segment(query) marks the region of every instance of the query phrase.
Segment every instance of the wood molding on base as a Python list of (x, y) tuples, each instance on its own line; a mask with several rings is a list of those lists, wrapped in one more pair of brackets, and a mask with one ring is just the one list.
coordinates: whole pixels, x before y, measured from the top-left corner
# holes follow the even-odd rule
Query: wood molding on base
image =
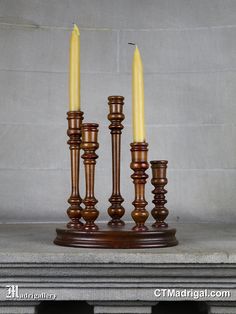
[(91, 248), (112, 248), (117, 249), (152, 248), (157, 248), (174, 246), (178, 244), (178, 242), (175, 236), (176, 229), (172, 228), (160, 228), (158, 229), (151, 226), (148, 230), (142, 231), (138, 231), (132, 230), (134, 224), (127, 224), (124, 226), (115, 227), (111, 227), (105, 224), (101, 224), (97, 223), (98, 230), (88, 231), (82, 229), (56, 229), (57, 236), (54, 242), (57, 245), (74, 247)]

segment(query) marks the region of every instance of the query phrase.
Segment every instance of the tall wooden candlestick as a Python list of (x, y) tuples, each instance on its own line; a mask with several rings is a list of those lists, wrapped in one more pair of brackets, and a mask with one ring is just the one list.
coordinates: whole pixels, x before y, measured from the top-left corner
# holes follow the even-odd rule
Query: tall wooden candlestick
[(67, 134), (69, 137), (68, 143), (70, 148), (71, 164), (71, 194), (68, 200), (70, 206), (67, 211), (68, 217), (69, 215), (70, 221), (67, 225), (68, 228), (80, 228), (84, 224), (80, 221), (82, 208), (81, 205), (82, 200), (80, 196), (79, 189), (80, 155), (81, 133), (81, 128), (83, 117), (83, 112), (79, 111), (69, 111), (67, 113), (68, 127)]
[(145, 231), (149, 229), (145, 226), (145, 222), (148, 218), (149, 214), (145, 207), (148, 204), (145, 198), (145, 186), (148, 176), (145, 172), (149, 166), (147, 160), (148, 144), (145, 142), (135, 142), (130, 144), (131, 146), (131, 151), (132, 161), (130, 165), (131, 169), (135, 172), (131, 175), (135, 188), (135, 199), (132, 204), (133, 204), (135, 208), (132, 212), (132, 217), (136, 224), (133, 229), (137, 231)]
[(111, 131), (112, 145), (112, 194), (109, 200), (111, 205), (108, 209), (108, 213), (112, 219), (110, 221), (108, 224), (112, 226), (117, 226), (124, 225), (124, 223), (121, 219), (125, 212), (125, 210), (121, 204), (122, 204), (124, 200), (120, 192), (120, 155), (121, 139), (121, 135), (123, 127), (122, 122), (125, 117), (123, 113), (124, 97), (122, 96), (109, 96), (108, 99), (109, 111), (108, 118), (111, 123), (109, 127)]
[(95, 207), (96, 203), (98, 202), (94, 195), (94, 190), (95, 170), (96, 160), (98, 156), (95, 152), (99, 146), (97, 138), (98, 132), (98, 124), (92, 123), (87, 123), (82, 125), (82, 142), (81, 147), (84, 151), (82, 157), (84, 160), (85, 171), (86, 189), (86, 195), (83, 201), (85, 207), (82, 211), (82, 216), (86, 223), (83, 227), (83, 229), (88, 231), (91, 230), (98, 230), (98, 226), (94, 223), (98, 216), (99, 212)]
[(151, 182), (155, 189), (151, 192), (154, 194), (154, 198), (153, 202), (155, 206), (151, 212), (152, 215), (155, 220), (153, 227), (159, 228), (162, 227), (168, 227), (168, 224), (164, 221), (168, 215), (169, 212), (165, 205), (167, 202), (165, 195), (168, 191), (164, 188), (168, 181), (166, 174), (167, 167), (168, 161), (164, 160), (152, 160), (154, 161), (150, 161), (152, 170), (152, 178)]

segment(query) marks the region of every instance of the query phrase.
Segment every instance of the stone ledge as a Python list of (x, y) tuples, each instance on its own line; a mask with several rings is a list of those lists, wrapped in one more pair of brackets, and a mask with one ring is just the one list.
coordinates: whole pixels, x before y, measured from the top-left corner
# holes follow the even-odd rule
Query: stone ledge
[(172, 226), (177, 228), (177, 237), (179, 241), (179, 245), (175, 247), (155, 249), (134, 249), (130, 250), (94, 249), (71, 248), (53, 245), (53, 241), (55, 237), (55, 228), (64, 226), (59, 224), (2, 224), (0, 227), (0, 263), (31, 263), (35, 264), (46, 263), (65, 264), (69, 263), (94, 264), (116, 264), (127, 265), (134, 264), (157, 265), (161, 263), (169, 265), (174, 264), (222, 264), (236, 264), (236, 247), (235, 243), (236, 239), (235, 224), (177, 224)]
[[(159, 249), (123, 250), (86, 249), (60, 247), (53, 244), (57, 224), (16, 224), (16, 225), (0, 225), (0, 300), (6, 300), (6, 285), (13, 284), (19, 285), (20, 293), (55, 293), (58, 300), (83, 300), (91, 302), (110, 301), (125, 301), (156, 302), (164, 300), (178, 300), (178, 298), (169, 298), (161, 297), (157, 299), (154, 295), (154, 289), (200, 289), (229, 290), (231, 295), (228, 299), (216, 298), (201, 298), (201, 301), (236, 301), (236, 242), (235, 225), (199, 224), (177, 225), (177, 236), (180, 243), (177, 247)], [(194, 298), (187, 296), (185, 300), (194, 300)]]

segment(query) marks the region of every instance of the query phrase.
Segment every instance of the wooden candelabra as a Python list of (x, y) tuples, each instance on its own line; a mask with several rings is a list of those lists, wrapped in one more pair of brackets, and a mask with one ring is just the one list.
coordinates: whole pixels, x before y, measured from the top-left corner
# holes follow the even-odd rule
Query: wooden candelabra
[[(145, 196), (145, 187), (148, 177), (145, 171), (149, 168), (148, 157), (148, 144), (144, 142), (131, 143), (131, 162), (130, 166), (133, 171), (131, 178), (133, 179), (135, 195), (133, 203), (134, 208), (131, 214), (135, 224), (129, 222), (125, 223), (121, 219), (125, 212), (125, 210), (122, 204), (124, 200), (120, 192), (120, 178), (121, 134), (123, 127), (122, 122), (124, 119), (123, 109), (124, 101), (124, 97), (120, 96), (110, 96), (108, 99), (109, 111), (108, 118), (110, 122), (109, 128), (111, 132), (112, 150), (112, 194), (109, 199), (110, 205), (108, 209), (108, 213), (111, 219), (107, 224), (96, 222), (99, 212), (95, 207), (97, 200), (94, 195), (95, 168), (97, 156), (96, 151), (99, 147), (98, 140), (98, 124), (92, 123), (88, 123), (82, 124), (83, 114), (80, 112), (69, 112), (68, 117), (69, 125), (68, 134), (70, 138), (69, 142), (71, 153), (71, 168), (72, 192), (69, 202), (71, 205), (67, 212), (71, 220), (68, 224), (66, 228), (59, 228), (56, 230), (57, 234), (54, 244), (65, 246), (99, 248), (154, 248), (178, 245), (175, 235), (177, 229), (169, 228), (165, 220), (168, 214), (168, 210), (164, 206), (166, 202), (165, 197), (166, 190), (163, 188), (167, 183), (166, 171), (167, 165), (167, 161), (151, 161), (152, 175), (152, 183), (156, 189), (153, 190), (155, 207), (151, 212), (155, 222), (151, 224), (146, 223), (150, 212), (146, 209), (147, 203)], [(84, 209), (81, 208), (82, 201), (79, 195), (79, 165), (80, 147), (84, 152), (82, 156), (84, 161), (86, 194), (83, 201)], [(81, 222), (81, 216), (85, 222)]]

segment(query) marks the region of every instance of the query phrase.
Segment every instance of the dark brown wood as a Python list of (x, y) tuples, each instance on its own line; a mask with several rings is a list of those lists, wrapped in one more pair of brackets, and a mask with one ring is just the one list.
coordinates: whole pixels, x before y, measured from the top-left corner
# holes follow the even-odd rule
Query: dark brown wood
[(70, 148), (71, 166), (71, 194), (68, 200), (69, 205), (71, 206), (67, 209), (67, 213), (70, 219), (67, 225), (68, 228), (80, 228), (84, 224), (80, 221), (82, 208), (81, 206), (82, 200), (80, 196), (79, 189), (79, 184), (80, 162), (80, 155), (81, 133), (81, 128), (83, 117), (83, 112), (79, 111), (69, 111), (67, 113), (68, 127), (67, 134), (69, 137), (68, 143)]
[(159, 229), (154, 228), (150, 226), (148, 230), (140, 232), (132, 229), (133, 225), (128, 223), (127, 222), (125, 226), (115, 227), (104, 224), (99, 224), (99, 230), (91, 232), (81, 230), (71, 229), (56, 229), (57, 235), (54, 243), (58, 245), (75, 247), (90, 248), (103, 248), (124, 249), (155, 248), (168, 247), (177, 245), (178, 243), (175, 236), (176, 230), (167, 228)]
[(154, 194), (154, 198), (153, 202), (155, 206), (151, 212), (152, 215), (155, 220), (153, 227), (160, 228), (164, 228), (168, 227), (168, 224), (164, 221), (167, 217), (169, 212), (165, 205), (167, 202), (165, 195), (167, 192), (164, 187), (168, 182), (167, 176), (166, 174), (168, 161), (164, 160), (152, 160), (154, 161), (150, 161), (151, 165), (152, 173), (152, 178), (151, 182), (155, 189), (151, 192)]
[[(166, 204), (165, 195), (166, 191), (164, 187), (167, 182), (166, 173), (167, 161), (151, 161), (153, 177), (152, 184), (158, 188), (153, 191), (155, 208), (152, 212), (153, 216), (156, 221), (153, 225), (149, 226), (145, 225), (147, 219), (149, 214), (146, 208), (147, 203), (145, 199), (145, 186), (148, 176), (146, 172), (149, 166), (147, 160), (148, 144), (144, 142), (142, 143), (131, 143), (131, 152), (132, 160), (130, 166), (134, 172), (131, 176), (133, 180), (135, 189), (134, 209), (131, 214), (136, 225), (120, 223), (123, 212), (121, 209), (123, 199), (120, 195), (120, 141), (121, 131), (123, 127), (121, 123), (123, 119), (123, 97), (113, 96), (109, 99), (110, 113), (108, 118), (111, 122), (110, 128), (113, 140), (113, 188), (110, 200), (114, 210), (109, 212), (112, 219), (110, 224), (95, 223), (100, 212), (95, 208), (97, 201), (94, 195), (94, 183), (96, 159), (99, 157), (95, 153), (99, 146), (97, 138), (98, 134), (98, 124), (88, 123), (82, 125), (82, 142), (80, 145), (80, 130), (83, 114), (74, 112), (68, 114), (68, 120), (69, 124), (68, 133), (70, 140), (68, 141), (71, 151), (71, 163), (72, 193), (70, 199), (71, 209), (67, 211), (71, 221), (66, 228), (58, 228), (56, 231), (57, 235), (54, 241), (55, 244), (63, 246), (89, 248), (106, 248), (121, 249), (144, 248), (159, 248), (177, 245), (178, 242), (175, 236), (176, 230), (168, 227), (164, 220), (167, 216), (168, 212), (164, 205)], [(79, 150), (81, 147), (84, 151), (82, 158), (84, 159), (86, 188), (86, 195), (84, 201), (85, 208), (81, 211), (81, 199), (79, 195)], [(81, 214), (85, 222), (83, 226), (80, 220)]]
[(145, 231), (148, 229), (145, 225), (145, 221), (146, 221), (149, 215), (148, 211), (146, 209), (147, 202), (145, 198), (145, 185), (148, 177), (149, 176), (145, 173), (149, 166), (147, 160), (148, 144), (145, 142), (135, 143), (131, 143), (131, 154), (132, 160), (130, 166), (134, 173), (130, 176), (133, 180), (134, 185), (135, 189), (135, 198), (132, 204), (134, 205), (134, 209), (131, 214), (132, 217), (136, 224), (132, 230), (139, 231)]
[(84, 154), (81, 156), (84, 160), (85, 171), (86, 189), (86, 195), (83, 201), (85, 207), (82, 211), (82, 216), (86, 223), (84, 224), (83, 229), (89, 231), (93, 230), (97, 230), (98, 228), (95, 222), (99, 214), (98, 210), (95, 207), (96, 203), (98, 202), (94, 195), (94, 190), (95, 170), (96, 160), (99, 156), (94, 152), (99, 148), (98, 139), (98, 124), (92, 123), (86, 123), (82, 125), (82, 140), (81, 147), (84, 151)]
[(82, 146), (85, 152), (83, 156), (86, 170), (86, 196), (84, 201), (86, 208), (82, 211), (82, 215), (86, 222), (85, 227), (78, 229), (67, 228), (63, 229), (58, 228), (56, 231), (57, 235), (54, 241), (55, 244), (63, 246), (87, 248), (105, 248), (122, 249), (157, 248), (175, 246), (178, 242), (175, 236), (177, 230), (168, 227), (162, 228), (158, 228), (151, 226), (148, 227), (144, 224), (148, 216), (148, 213), (145, 208), (146, 204), (144, 189), (147, 177), (145, 172), (148, 167), (147, 158), (147, 143), (132, 143), (131, 148), (132, 158), (131, 167), (134, 171), (133, 178), (135, 186), (135, 200), (133, 203), (135, 207), (133, 213), (133, 218), (136, 223), (135, 227), (129, 223), (117, 226), (99, 223), (95, 226), (94, 222), (98, 215), (98, 211), (94, 207), (97, 201), (94, 196), (94, 169), (97, 156), (94, 151), (98, 148), (97, 139), (97, 129), (98, 125), (94, 124), (84, 124), (82, 129), (83, 131), (83, 142)]
[(112, 150), (112, 194), (108, 201), (112, 204), (108, 209), (108, 214), (112, 219), (107, 223), (110, 225), (117, 226), (124, 225), (124, 221), (120, 219), (124, 215), (125, 211), (122, 205), (124, 200), (120, 192), (120, 165), (121, 159), (120, 161), (121, 143), (121, 135), (123, 127), (122, 122), (125, 117), (123, 113), (124, 97), (122, 96), (109, 96), (108, 99), (109, 111), (108, 118), (111, 123), (108, 128), (111, 130)]

